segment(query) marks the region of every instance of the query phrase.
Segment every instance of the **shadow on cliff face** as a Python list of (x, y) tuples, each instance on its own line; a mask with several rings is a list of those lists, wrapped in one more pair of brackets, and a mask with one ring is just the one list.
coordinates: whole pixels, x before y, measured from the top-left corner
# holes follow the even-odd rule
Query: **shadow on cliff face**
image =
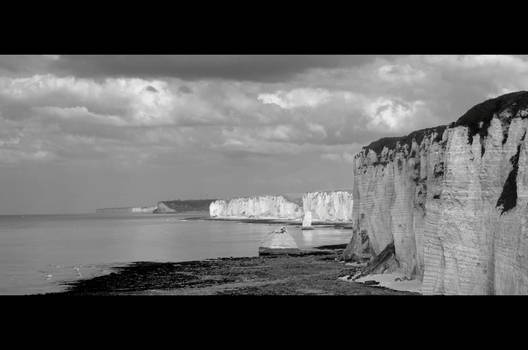
[(508, 176), (504, 184), (502, 192), (497, 202), (496, 206), (500, 210), (501, 214), (506, 212), (515, 207), (517, 203), (517, 184), (518, 164), (520, 152), (522, 141), (524, 141), (526, 135), (526, 131), (521, 139), (521, 143), (517, 147), (517, 151), (515, 155), (511, 157), (510, 161), (513, 167)]
[(368, 242), (368, 235), (363, 231), (358, 235), (354, 235), (351, 242), (344, 251), (342, 257), (345, 261), (358, 263), (364, 265), (353, 277), (354, 280), (371, 274), (380, 274), (393, 272), (398, 269), (400, 265), (396, 257), (395, 250), (395, 246), (393, 242), (386, 246), (383, 251), (376, 255)]

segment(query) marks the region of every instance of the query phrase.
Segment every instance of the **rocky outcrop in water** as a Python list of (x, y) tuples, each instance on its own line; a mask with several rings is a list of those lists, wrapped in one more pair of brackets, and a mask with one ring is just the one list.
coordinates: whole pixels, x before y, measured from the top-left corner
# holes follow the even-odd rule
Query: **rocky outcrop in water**
[(528, 151), (528, 92), (516, 92), (486, 101), (474, 107), (452, 124), (414, 132), (406, 137), (381, 139), (364, 148), (354, 159), (353, 218), (354, 235), (345, 253), (345, 258), (352, 259), (362, 256), (377, 256), (393, 243), (397, 268), (406, 275), (423, 281), (422, 292), (426, 294), (528, 294)]
[(302, 228), (303, 230), (307, 230), (312, 229), (312, 216), (311, 211), (305, 211), (303, 217), (302, 224)]

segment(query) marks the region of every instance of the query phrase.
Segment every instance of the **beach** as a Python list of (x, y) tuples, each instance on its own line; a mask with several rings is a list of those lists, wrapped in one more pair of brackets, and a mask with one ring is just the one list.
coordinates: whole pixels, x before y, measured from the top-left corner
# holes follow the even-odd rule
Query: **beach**
[(114, 272), (101, 276), (69, 282), (65, 291), (51, 294), (70, 295), (414, 295), (415, 293), (394, 290), (365, 283), (359, 283), (338, 279), (341, 277), (355, 274), (357, 267), (349, 266), (337, 259), (344, 249), (344, 245), (331, 245), (302, 250), (299, 255), (288, 255), (222, 258), (180, 262), (137, 262), (115, 268)]
[[(0, 216), (0, 295), (19, 295), (52, 293), (65, 291), (64, 283), (109, 274), (118, 267), (127, 266), (135, 262), (149, 262), (164, 263), (235, 257), (257, 257), (259, 244), (271, 231), (282, 225), (275, 222), (249, 223), (231, 220), (225, 221), (206, 219), (207, 212), (159, 214), (107, 214), (51, 215)], [(300, 226), (288, 225), (288, 230), (301, 248), (344, 243), (350, 240), (351, 230), (320, 226), (310, 231), (302, 231)]]

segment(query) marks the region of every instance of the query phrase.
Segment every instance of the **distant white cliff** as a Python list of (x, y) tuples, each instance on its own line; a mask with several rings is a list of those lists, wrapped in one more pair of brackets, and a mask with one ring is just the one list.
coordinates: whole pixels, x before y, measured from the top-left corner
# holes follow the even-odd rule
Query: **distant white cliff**
[(302, 199), (304, 212), (311, 212), (311, 220), (314, 222), (318, 221), (329, 222), (352, 222), (353, 199), (353, 195), (351, 191), (325, 191), (323, 192), (312, 192), (304, 194)]
[(281, 195), (264, 195), (262, 196), (244, 197), (227, 200), (216, 200), (210, 204), (210, 216), (214, 218), (243, 218), (266, 219), (277, 219), (298, 220), (302, 218), (303, 213), (301, 203), (296, 203), (288, 199)]
[(310, 222), (348, 222), (352, 220), (352, 210), (353, 204), (351, 191), (325, 191), (323, 192), (312, 192), (299, 195), (267, 195), (248, 197), (243, 197), (226, 200), (218, 200), (211, 203), (210, 208), (210, 216), (214, 218), (274, 219), (295, 220), (303, 220), (306, 212), (311, 214)]
[(152, 213), (156, 210), (157, 206), (149, 206), (147, 207), (128, 207), (108, 208), (104, 208), (96, 209), (96, 213)]

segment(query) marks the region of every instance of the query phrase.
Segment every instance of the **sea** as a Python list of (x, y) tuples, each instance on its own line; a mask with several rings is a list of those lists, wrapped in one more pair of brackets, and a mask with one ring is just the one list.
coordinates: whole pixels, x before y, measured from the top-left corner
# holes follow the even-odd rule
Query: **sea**
[[(225, 257), (257, 256), (259, 243), (272, 231), (282, 225), (273, 223), (249, 223), (200, 219), (207, 217), (208, 213), (195, 212), (175, 214), (81, 214), (55, 215), (0, 215), (0, 295), (18, 295), (52, 293), (66, 290), (68, 282), (112, 273), (116, 267), (139, 261), (173, 262)], [(294, 238), (301, 249), (323, 245), (348, 243), (352, 234), (351, 230), (326, 227), (303, 232), (299, 226), (287, 226), (289, 232)]]

